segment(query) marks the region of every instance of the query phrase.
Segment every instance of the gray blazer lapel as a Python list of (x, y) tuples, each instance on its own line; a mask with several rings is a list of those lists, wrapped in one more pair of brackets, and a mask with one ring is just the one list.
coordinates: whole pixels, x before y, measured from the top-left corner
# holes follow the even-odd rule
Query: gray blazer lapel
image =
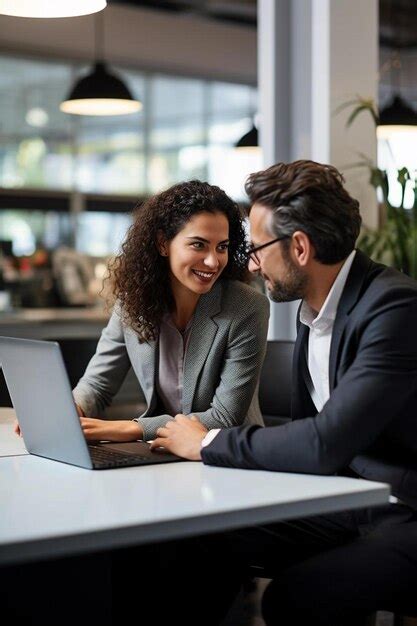
[(129, 343), (131, 347), (131, 363), (144, 393), (149, 408), (154, 391), (155, 369), (157, 350), (157, 341), (153, 341), (140, 343), (136, 335), (132, 332), (129, 337)]
[(217, 282), (211, 291), (200, 298), (195, 312), (191, 330), (189, 343), (185, 357), (183, 387), (183, 408), (185, 415), (191, 412), (192, 403), (198, 378), (202, 368), (212, 347), (218, 328), (216, 323), (213, 318), (221, 309), (222, 282)]

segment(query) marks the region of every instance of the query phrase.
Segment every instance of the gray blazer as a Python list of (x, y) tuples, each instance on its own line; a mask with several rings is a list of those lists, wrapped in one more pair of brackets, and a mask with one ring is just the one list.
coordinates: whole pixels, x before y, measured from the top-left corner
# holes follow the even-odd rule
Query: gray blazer
[[(183, 413), (197, 415), (207, 428), (225, 428), (247, 423), (263, 424), (257, 397), (257, 385), (265, 352), (269, 310), (269, 301), (265, 296), (249, 286), (237, 281), (219, 280), (210, 292), (200, 297), (194, 316), (184, 367), (183, 392)], [(110, 404), (132, 366), (143, 391), (147, 404), (147, 410), (139, 417), (135, 418), (143, 427), (145, 441), (154, 438), (159, 427), (164, 425), (173, 417), (168, 415), (155, 415), (157, 404), (155, 377), (158, 349), (158, 341), (140, 343), (134, 331), (122, 323), (116, 307), (107, 325), (103, 331), (95, 354), (73, 392), (76, 403), (80, 405), (86, 415), (97, 416)]]

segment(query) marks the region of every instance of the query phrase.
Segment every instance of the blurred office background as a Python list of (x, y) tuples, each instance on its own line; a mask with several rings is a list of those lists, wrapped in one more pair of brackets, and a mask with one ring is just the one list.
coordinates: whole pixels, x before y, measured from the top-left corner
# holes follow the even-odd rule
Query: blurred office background
[[(360, 201), (365, 226), (378, 230), (384, 218), (380, 196), (369, 182), (371, 170), (378, 165), (390, 178), (389, 202), (410, 212), (416, 197), (412, 190), (417, 168), (417, 0), (109, 0), (103, 12), (82, 17), (43, 20), (0, 15), (0, 335), (55, 340), (60, 342), (71, 385), (75, 385), (93, 352), (108, 315), (100, 293), (108, 259), (118, 251), (130, 222), (130, 212), (138, 201), (177, 182), (196, 177), (219, 185), (244, 207), (248, 205), (243, 186), (247, 174), (275, 162), (307, 158), (332, 163), (344, 172), (348, 188)], [(97, 58), (104, 59), (142, 105), (141, 111), (127, 115), (98, 117), (69, 115), (59, 108), (78, 79), (88, 73)], [(406, 110), (407, 126), (390, 134), (377, 132), (369, 111), (363, 110), (347, 128), (348, 119), (362, 97), (385, 112), (399, 95)], [(143, 407), (143, 397), (134, 375), (129, 375), (106, 416), (126, 419)], [(295, 339), (294, 305), (271, 305), (270, 339)], [(230, 615), (230, 624), (262, 626), (259, 608), (249, 593)], [(254, 125), (259, 130), (258, 146), (235, 147), (248, 132), (253, 140)], [(0, 407), (12, 405), (0, 368)], [(396, 178), (404, 166), (413, 179), (402, 187)]]
[[(233, 146), (252, 125), (257, 109), (256, 69), (256, 2), (232, 2), (224, 17), (220, 6), (212, 15), (209, 2), (139, 2), (122, 3), (111, 1), (101, 14), (57, 20), (36, 20), (0, 17), (3, 27), (0, 39), (0, 108), (2, 112), (0, 130), (0, 224), (1, 240), (10, 240), (14, 257), (30, 257), (40, 248), (50, 251), (62, 244), (72, 247), (80, 253), (99, 257), (115, 253), (129, 224), (129, 212), (137, 201), (178, 181), (200, 178), (219, 185), (237, 200), (244, 201), (243, 181), (248, 172), (261, 165), (259, 157), (237, 153)], [(103, 53), (111, 68), (128, 86), (133, 96), (142, 102), (143, 109), (136, 114), (102, 117), (68, 115), (60, 111), (59, 106), (76, 80), (90, 69), (95, 57), (94, 35), (99, 19), (103, 30)]]
[[(102, 13), (62, 19), (37, 19), (0, 16), (0, 334), (71, 340), (90, 340), (92, 346), (107, 318), (100, 292), (108, 258), (117, 252), (129, 225), (131, 208), (149, 195), (185, 179), (200, 178), (222, 187), (237, 201), (245, 205), (244, 180), (248, 173), (278, 160), (306, 158), (330, 162), (344, 171), (349, 189), (360, 199), (365, 225), (378, 227), (378, 199), (369, 181), (369, 167), (350, 167), (365, 157), (387, 171), (392, 180), (390, 192), (393, 204), (401, 202), (401, 187), (396, 180), (398, 169), (405, 165), (414, 177), (417, 166), (417, 125), (391, 137), (377, 139), (371, 117), (362, 112), (349, 129), (345, 126), (351, 110), (342, 106), (358, 96), (372, 99), (381, 111), (398, 94), (417, 117), (417, 9), (415, 0), (195, 0), (109, 1)], [(59, 106), (77, 80), (90, 71), (97, 57), (103, 58), (141, 104), (141, 111), (127, 115), (98, 117), (72, 115), (62, 112)], [(277, 304), (273, 308), (270, 338), (294, 338), (293, 309)], [(259, 129), (261, 147), (243, 150), (235, 146), (256, 123)], [(405, 204), (413, 205), (412, 188), (407, 186)]]
[[(236, 150), (235, 143), (260, 119), (257, 86), (257, 4), (255, 0), (129, 1), (110, 0), (104, 12), (77, 18), (45, 20), (0, 16), (0, 231), (3, 281), (10, 282), (11, 305), (28, 307), (72, 304), (65, 301), (65, 294), (19, 292), (19, 279), (27, 281), (60, 245), (69, 246), (82, 255), (103, 258), (116, 252), (130, 223), (129, 212), (137, 201), (178, 181), (197, 177), (221, 186), (237, 201), (245, 203), (243, 182), (248, 173), (262, 166), (261, 152)], [(375, 73), (380, 108), (385, 107), (398, 92), (414, 110), (417, 103), (417, 9), (413, 0), (379, 0), (379, 80)], [(96, 56), (95, 32), (99, 20), (102, 31), (100, 53), (144, 107), (136, 114), (101, 117), (68, 115), (58, 109), (74, 82), (88, 71)], [(379, 166), (394, 170), (401, 164), (413, 171), (417, 168), (417, 133), (404, 133), (388, 141), (381, 139), (378, 144)], [(351, 147), (351, 162), (360, 160)], [(346, 92), (338, 97), (347, 100), (354, 94)], [(393, 186), (393, 202), (401, 192)], [(301, 2), (301, 11), (314, 2)], [(293, 157), (309, 157), (301, 151)], [(346, 131), (345, 142), (351, 141)], [(350, 4), (338, 0), (334, 4)]]

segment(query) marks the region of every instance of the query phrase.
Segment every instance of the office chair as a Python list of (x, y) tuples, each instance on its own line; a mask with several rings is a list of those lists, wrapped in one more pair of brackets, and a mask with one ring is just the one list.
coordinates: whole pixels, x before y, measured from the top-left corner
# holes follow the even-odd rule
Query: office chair
[(290, 419), (291, 407), (292, 357), (293, 359), (294, 341), (283, 341), (273, 340), (268, 342), (266, 354), (260, 378), (259, 391), (259, 404), (266, 426), (272, 426), (284, 423)]
[(59, 343), (61, 351), (71, 386), (74, 387), (83, 374), (89, 361), (94, 354), (96, 349), (98, 340), (95, 338), (58, 338), (54, 340)]

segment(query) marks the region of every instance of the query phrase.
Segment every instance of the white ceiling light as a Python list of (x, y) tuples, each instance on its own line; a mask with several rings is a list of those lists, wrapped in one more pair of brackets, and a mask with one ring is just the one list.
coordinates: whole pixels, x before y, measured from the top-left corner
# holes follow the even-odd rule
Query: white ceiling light
[(94, 13), (100, 11), (106, 7), (106, 0), (0, 0), (0, 14), (19, 17), (38, 18), (59, 18), (79, 16)]
[(142, 107), (142, 103), (133, 97), (126, 83), (112, 72), (103, 60), (104, 36), (104, 13), (99, 13), (94, 20), (95, 48), (96, 60), (91, 72), (77, 81), (66, 98), (60, 105), (60, 110), (68, 114), (79, 115), (108, 116), (130, 114), (139, 111)]
[(40, 128), (45, 127), (49, 121), (49, 117), (47, 112), (43, 108), (39, 107), (33, 107), (27, 111), (25, 118), (26, 123), (33, 127)]
[(77, 81), (71, 90), (65, 101), (60, 104), (61, 111), (69, 114), (99, 116), (120, 115), (134, 113), (138, 111), (142, 108), (142, 103), (134, 99), (126, 84), (119, 78), (108, 70), (107, 66), (101, 62), (97, 62), (91, 72), (86, 76)]

